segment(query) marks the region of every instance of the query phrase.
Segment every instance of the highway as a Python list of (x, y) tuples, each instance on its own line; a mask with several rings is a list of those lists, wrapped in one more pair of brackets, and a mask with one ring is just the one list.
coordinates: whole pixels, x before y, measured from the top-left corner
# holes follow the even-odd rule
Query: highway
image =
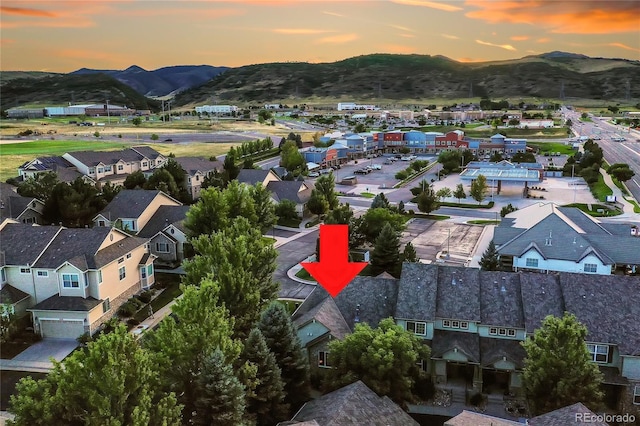
[[(629, 164), (630, 168), (635, 172), (635, 176), (630, 180), (626, 182), (627, 187), (635, 199), (640, 201), (640, 134), (636, 131), (630, 131), (626, 128), (608, 123), (606, 119), (602, 119), (596, 116), (590, 115), (592, 122), (584, 122), (580, 121), (581, 113), (571, 110), (564, 110), (565, 117), (572, 120), (573, 129), (579, 136), (596, 137), (601, 139), (595, 141), (602, 148), (605, 160), (610, 164), (619, 163), (624, 163)], [(621, 136), (627, 139), (623, 142), (614, 142), (611, 137)]]

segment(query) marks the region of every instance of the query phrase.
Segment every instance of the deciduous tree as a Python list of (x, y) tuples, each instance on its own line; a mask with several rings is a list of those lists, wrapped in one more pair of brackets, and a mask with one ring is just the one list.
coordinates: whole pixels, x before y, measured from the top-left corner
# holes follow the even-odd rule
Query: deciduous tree
[(17, 193), (22, 196), (36, 198), (45, 203), (53, 191), (53, 189), (59, 182), (57, 174), (53, 172), (46, 172), (42, 173), (38, 173), (26, 179), (23, 183), (18, 186)]
[(451, 188), (443, 187), (436, 192), (436, 195), (441, 202), (444, 198), (447, 198), (452, 196), (452, 191), (449, 189)]
[(56, 424), (79, 425), (145, 425), (154, 424), (173, 425), (180, 424), (180, 408), (173, 393), (162, 393), (159, 384), (160, 377), (152, 356), (142, 348), (124, 326), (119, 326), (114, 332), (102, 335), (84, 350), (74, 352), (62, 363), (54, 362), (54, 369), (44, 379), (36, 381), (28, 377), (18, 383), (15, 394), (11, 397), (10, 410), (16, 416), (13, 425), (49, 425)]
[(452, 196), (458, 199), (458, 202), (459, 204), (461, 199), (466, 199), (466, 194), (464, 188), (462, 184), (457, 184), (455, 191), (452, 194)]
[(471, 183), (470, 192), (470, 196), (479, 204), (483, 201), (486, 196), (487, 188), (487, 184), (486, 177), (481, 174)]
[(419, 194), (416, 198), (416, 202), (418, 209), (422, 212), (429, 214), (439, 208), (438, 196), (437, 196), (432, 184), (429, 184), (424, 191)]
[(598, 410), (603, 399), (603, 394), (601, 390), (602, 374), (590, 355), (586, 345), (587, 329), (573, 314), (565, 313), (562, 318), (551, 316), (545, 318), (540, 328), (536, 329), (533, 335), (521, 343), (527, 353), (524, 361), (523, 382), (533, 414), (538, 415), (579, 402), (581, 402), (594, 411)]
[(333, 340), (329, 345), (331, 364), (334, 368), (329, 371), (327, 384), (329, 389), (336, 389), (361, 379), (369, 387), (380, 395), (385, 395), (400, 404), (413, 399), (411, 391), (413, 384), (420, 376), (420, 371), (416, 364), (419, 360), (427, 360), (430, 356), (430, 350), (419, 337), (397, 325), (391, 317), (381, 321), (377, 328), (373, 329), (366, 323), (356, 323), (354, 332), (348, 335), (342, 340)]
[(295, 142), (291, 141), (286, 141), (281, 148), (281, 160), (280, 165), (290, 172), (294, 177), (300, 175), (305, 169), (305, 162), (304, 157), (299, 151), (297, 146)]
[(335, 179), (332, 172), (321, 176), (316, 180), (315, 184), (315, 188), (327, 201), (329, 210), (333, 210), (339, 205), (339, 201), (337, 195), (335, 191)]
[(361, 234), (368, 243), (374, 244), (385, 224), (389, 224), (396, 233), (399, 233), (403, 231), (405, 227), (404, 217), (400, 214), (394, 213), (387, 209), (381, 208), (373, 208), (375, 209), (370, 209), (362, 216), (360, 221), (353, 221), (354, 225), (356, 225), (354, 232)]
[(635, 175), (634, 171), (630, 169), (629, 165), (624, 163), (615, 163), (609, 167), (607, 171), (609, 175), (614, 176), (618, 181), (623, 182), (630, 180)]
[(128, 175), (123, 184), (126, 189), (130, 189), (143, 188), (145, 185), (147, 180), (142, 171), (138, 170)]
[(323, 215), (328, 211), (329, 207), (329, 203), (323, 195), (317, 189), (313, 189), (311, 195), (311, 196), (307, 202), (307, 207), (312, 214), (319, 215)]

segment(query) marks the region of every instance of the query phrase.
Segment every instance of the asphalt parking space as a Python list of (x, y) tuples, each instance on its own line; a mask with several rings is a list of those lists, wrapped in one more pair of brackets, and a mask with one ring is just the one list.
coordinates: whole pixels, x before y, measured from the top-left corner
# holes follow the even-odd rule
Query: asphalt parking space
[(472, 256), (475, 247), (482, 233), (483, 227), (479, 226), (440, 221), (434, 221), (426, 219), (414, 219), (403, 233), (401, 239), (403, 245), (410, 241), (414, 247), (419, 258), (425, 260), (435, 261), (437, 253), (449, 249), (451, 254), (467, 258)]
[[(394, 155), (382, 155), (384, 156), (357, 160), (352, 161), (333, 172), (337, 184), (344, 178), (348, 176), (356, 176), (359, 185), (371, 185), (370, 190), (381, 188), (391, 188), (400, 181), (395, 178), (396, 173), (409, 167), (412, 162), (398, 160), (388, 164), (384, 163)], [(382, 170), (373, 170), (367, 174), (355, 174), (356, 169), (357, 170), (373, 164), (379, 164)], [(349, 185), (337, 185), (338, 190), (348, 191)], [(423, 160), (432, 160), (433, 156), (429, 157), (425, 156), (421, 156), (416, 159)]]

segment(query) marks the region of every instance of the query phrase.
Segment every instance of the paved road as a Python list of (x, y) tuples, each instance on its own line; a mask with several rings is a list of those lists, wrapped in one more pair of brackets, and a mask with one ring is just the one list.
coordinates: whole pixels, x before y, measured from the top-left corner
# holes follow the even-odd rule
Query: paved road
[[(626, 183), (631, 193), (636, 200), (640, 201), (640, 142), (637, 141), (638, 137), (633, 134), (628, 133), (623, 127), (610, 124), (604, 119), (590, 115), (592, 122), (580, 122), (581, 113), (571, 110), (564, 110), (565, 117), (572, 120), (573, 125), (573, 129), (579, 136), (596, 137), (601, 137), (596, 141), (603, 151), (604, 157), (609, 164), (618, 163), (627, 163), (635, 173), (634, 177)], [(611, 138), (617, 135), (625, 137), (627, 141), (621, 142), (615, 142)]]
[(309, 295), (315, 286), (301, 283), (292, 280), (286, 275), (289, 269), (315, 252), (316, 240), (320, 231), (313, 231), (281, 246), (278, 249), (277, 267), (274, 273), (274, 280), (281, 284), (280, 298), (303, 300)]

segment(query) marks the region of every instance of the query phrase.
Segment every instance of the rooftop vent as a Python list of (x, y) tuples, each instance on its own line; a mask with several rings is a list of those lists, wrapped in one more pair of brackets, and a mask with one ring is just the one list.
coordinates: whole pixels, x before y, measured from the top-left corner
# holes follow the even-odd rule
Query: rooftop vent
[(506, 288), (503, 284), (500, 289), (501, 293), (506, 293)]
[(360, 321), (359, 315), (360, 313), (360, 304), (357, 304), (356, 309), (354, 320), (354, 323), (359, 323)]

